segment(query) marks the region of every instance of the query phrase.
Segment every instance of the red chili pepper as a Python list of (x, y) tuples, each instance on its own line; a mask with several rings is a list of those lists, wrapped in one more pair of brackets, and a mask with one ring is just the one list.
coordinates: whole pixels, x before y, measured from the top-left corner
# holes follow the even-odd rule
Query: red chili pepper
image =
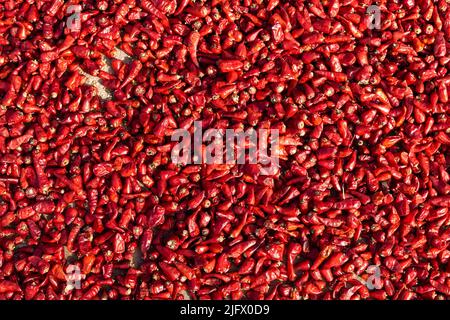
[(336, 202), (333, 206), (334, 209), (343, 210), (355, 209), (359, 209), (361, 207), (361, 203), (359, 200), (355, 199), (347, 199), (339, 202)]
[[(11, 290), (0, 290), (2, 299), (182, 299), (187, 294), (194, 299), (444, 299), (449, 293), (446, 219), (449, 203), (448, 147), (450, 142), (447, 106), (450, 81), (448, 70), (449, 9), (445, 1), (417, 3), (411, 2), (380, 4), (381, 26), (375, 26), (377, 18), (353, 0), (287, 3), (271, 0), (265, 5), (245, 0), (238, 5), (226, 0), (214, 0), (201, 5), (183, 0), (130, 1), (114, 5), (102, 0), (95, 4), (85, 0), (82, 10), (69, 18), (80, 20), (81, 30), (66, 30), (55, 23), (72, 10), (60, 0), (45, 4), (4, 2), (0, 6), (4, 16), (0, 24), (0, 69), (0, 155), (0, 223), (1, 227), (0, 274)], [(171, 152), (177, 142), (169, 139), (179, 128), (192, 135), (195, 120), (205, 129), (245, 131), (249, 128), (279, 130), (279, 144), (269, 152), (279, 160), (277, 174), (264, 175), (260, 163), (195, 165), (174, 163)], [(81, 289), (67, 290), (65, 268), (72, 263), (85, 275)], [(372, 264), (379, 267), (382, 289), (370, 290), (364, 283), (379, 275), (369, 273)], [(256, 143), (247, 139), (237, 150), (254, 148)], [(182, 140), (183, 152), (191, 152), (191, 139)], [(206, 157), (208, 142), (193, 149)], [(39, 33), (32, 25), (43, 20)]]
[(55, 0), (47, 10), (47, 14), (52, 17), (53, 16), (55, 16), (62, 6), (63, 6), (64, 2), (63, 0)]
[(0, 293), (6, 293), (19, 291), (21, 290), (18, 284), (14, 282), (5, 280), (1, 280), (3, 281), (0, 281)]
[(294, 265), (295, 261), (300, 254), (302, 250), (301, 244), (297, 243), (290, 243), (288, 247), (287, 256), (287, 270), (288, 276), (290, 281), (294, 281), (297, 278)]
[(152, 1), (146, 0), (141, 0), (140, 2), (141, 8), (142, 8), (149, 13), (154, 16), (161, 20), (165, 28), (170, 28), (169, 20), (168, 19), (165, 14), (164, 14), (159, 10), (155, 6)]

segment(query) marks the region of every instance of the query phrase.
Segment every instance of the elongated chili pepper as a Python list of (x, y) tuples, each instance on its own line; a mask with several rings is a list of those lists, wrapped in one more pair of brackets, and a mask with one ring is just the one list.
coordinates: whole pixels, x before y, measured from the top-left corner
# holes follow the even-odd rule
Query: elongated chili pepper
[(155, 6), (152, 1), (148, 0), (140, 0), (141, 7), (146, 11), (151, 14), (155, 16), (162, 21), (163, 24), (165, 28), (170, 28), (170, 25), (168, 19), (165, 14), (164, 14), (156, 7)]
[(287, 269), (288, 277), (290, 281), (294, 281), (296, 278), (296, 274), (294, 265), (295, 261), (301, 252), (302, 250), (302, 246), (298, 243), (290, 243), (288, 247), (287, 254)]
[(196, 31), (192, 31), (189, 35), (187, 39), (187, 48), (191, 58), (194, 64), (199, 68), (199, 62), (197, 56), (197, 50), (200, 39), (200, 34)]
[(134, 60), (130, 65), (130, 67), (129, 72), (127, 76), (124, 80), (119, 88), (120, 90), (137, 77), (142, 68), (142, 63), (138, 60)]

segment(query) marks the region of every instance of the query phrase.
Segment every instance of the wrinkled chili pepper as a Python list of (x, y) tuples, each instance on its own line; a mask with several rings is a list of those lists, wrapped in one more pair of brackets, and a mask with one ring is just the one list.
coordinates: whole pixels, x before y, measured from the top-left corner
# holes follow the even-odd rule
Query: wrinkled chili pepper
[[(378, 27), (367, 9), (373, 3), (342, 0), (299, 2), (272, 0), (265, 2), (215, 0), (198, 3), (184, 0), (84, 1), (79, 14), (72, 15), (72, 5), (59, 1), (11, 1), (0, 4), (0, 216), (0, 299), (346, 299), (445, 299), (450, 296), (448, 215), (450, 206), (449, 56), (450, 16), (446, 1), (408, 1), (377, 3), (381, 15)], [(247, 154), (256, 144), (246, 139), (235, 151), (244, 151), (245, 163), (204, 163), (211, 146), (205, 139), (190, 153), (192, 163), (175, 163), (172, 154), (177, 142), (170, 139), (180, 128), (195, 136), (194, 124), (200, 122), (203, 129), (219, 129), (221, 136), (230, 128), (242, 133), (249, 129), (278, 129), (279, 145), (270, 152), (278, 158), (277, 171), (268, 173)], [(81, 289), (65, 286), (73, 270), (82, 272)], [(192, 138), (182, 142), (183, 147), (192, 147)]]

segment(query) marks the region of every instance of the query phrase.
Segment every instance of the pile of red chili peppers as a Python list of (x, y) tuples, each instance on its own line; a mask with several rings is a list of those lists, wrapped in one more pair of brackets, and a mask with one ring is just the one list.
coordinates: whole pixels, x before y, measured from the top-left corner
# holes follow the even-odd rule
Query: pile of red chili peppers
[[(450, 3), (445, 0), (290, 0), (94, 0), (9, 0), (0, 2), (0, 299), (450, 299), (450, 103)], [(264, 128), (280, 130), (280, 170), (274, 175), (260, 175), (260, 164), (173, 164), (171, 133), (180, 128), (192, 130), (194, 121), (201, 121), (203, 127), (242, 130)], [(112, 95), (109, 99), (100, 98), (97, 87), (86, 82), (86, 74), (97, 77)], [(74, 31), (68, 27), (72, 6), (80, 6), (80, 28)], [(381, 13), (379, 28), (369, 28), (372, 17), (366, 9), (375, 4)], [(66, 286), (73, 270), (80, 270), (80, 286)], [(115, 57), (118, 48), (130, 57), (125, 60)]]

